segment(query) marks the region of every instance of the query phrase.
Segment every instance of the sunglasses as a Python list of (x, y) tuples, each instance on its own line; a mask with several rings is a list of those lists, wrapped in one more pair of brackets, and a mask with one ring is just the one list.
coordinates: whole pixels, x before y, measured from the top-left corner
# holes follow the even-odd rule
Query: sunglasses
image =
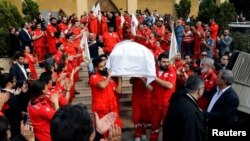
[(208, 55), (204, 54), (201, 54), (201, 56), (205, 56), (204, 57)]

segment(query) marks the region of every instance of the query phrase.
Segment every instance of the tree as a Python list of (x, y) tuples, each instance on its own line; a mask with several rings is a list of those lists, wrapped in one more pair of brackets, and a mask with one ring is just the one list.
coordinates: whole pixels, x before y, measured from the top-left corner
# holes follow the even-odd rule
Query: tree
[(204, 23), (208, 23), (211, 18), (215, 18), (216, 20), (216, 16), (217, 14), (219, 9), (218, 8), (213, 0), (203, 0), (200, 5), (199, 10), (198, 17), (196, 18)]
[(220, 27), (222, 30), (228, 28), (228, 24), (231, 22), (235, 21), (237, 13), (236, 12), (235, 8), (233, 4), (228, 2), (226, 2), (222, 3), (219, 7), (219, 12), (216, 17), (217, 21), (220, 26)]
[(231, 3), (233, 3), (236, 9), (236, 11), (238, 14), (243, 13), (243, 16), (246, 17), (247, 20), (250, 20), (250, 8), (249, 10), (250, 1), (248, 0), (230, 0)]
[(177, 13), (178, 18), (182, 17), (182, 18), (186, 20), (188, 17), (190, 13), (191, 5), (191, 1), (189, 0), (180, 0), (179, 4), (176, 4), (174, 5)]
[(243, 33), (239, 32), (232, 32), (231, 35), (233, 38), (233, 42), (231, 46), (230, 45), (231, 50), (237, 50), (245, 52), (250, 53), (250, 39), (249, 41), (250, 34)]
[(213, 0), (203, 0), (199, 7), (200, 11), (199, 11), (197, 19), (205, 23), (208, 23), (211, 18), (214, 18), (219, 25), (220, 29), (222, 30), (226, 28), (228, 28), (228, 24), (233, 21), (234, 21), (236, 16), (236, 12), (233, 4), (228, 2), (226, 2), (222, 3), (218, 8)]
[(31, 0), (23, 0), (22, 5), (22, 11), (25, 16), (24, 19), (29, 21), (33, 19), (37, 18), (37, 17), (39, 14), (39, 7), (37, 3), (35, 1)]
[(0, 0), (0, 57), (7, 57), (7, 56), (10, 46), (8, 40), (9, 42), (9, 31), (10, 27), (14, 27), (17, 28), (21, 26), (22, 20), (21, 16), (18, 11), (16, 6), (15, 6), (8, 2), (4, 0)]

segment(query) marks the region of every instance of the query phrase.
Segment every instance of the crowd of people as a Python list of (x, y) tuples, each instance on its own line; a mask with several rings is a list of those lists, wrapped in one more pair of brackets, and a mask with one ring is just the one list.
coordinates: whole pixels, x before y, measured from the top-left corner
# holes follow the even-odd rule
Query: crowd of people
[[(122, 123), (120, 115), (120, 97), (122, 93), (122, 77), (112, 77), (112, 72), (108, 71), (105, 65), (107, 60), (115, 45), (123, 40), (131, 40), (145, 46), (153, 53), (156, 63), (156, 78), (151, 84), (146, 84), (146, 77), (133, 77), (129, 80), (132, 85), (132, 96), (133, 120), (135, 131), (134, 137), (136, 141), (147, 140), (146, 130), (151, 123), (150, 141), (157, 141), (161, 125), (163, 125), (163, 140), (184, 141), (205, 141), (209, 135), (206, 129), (210, 131), (214, 128), (224, 130), (234, 129), (237, 121), (237, 108), (239, 104), (239, 98), (231, 86), (233, 82), (233, 73), (225, 68), (231, 56), (230, 45), (233, 40), (227, 28), (220, 36), (219, 27), (214, 18), (208, 24), (200, 22), (194, 23), (187, 22), (181, 18), (175, 22), (170, 14), (161, 15), (155, 10), (151, 13), (147, 9), (143, 12), (137, 10), (136, 17), (139, 22), (136, 31), (136, 35), (132, 34), (131, 30), (133, 22), (129, 13), (125, 11), (123, 15), (118, 12), (103, 12), (100, 20), (93, 11), (85, 13), (78, 19), (76, 15), (55, 18), (51, 13), (44, 19), (41, 15), (31, 22), (24, 22), (21, 29), (10, 28), (10, 54), (13, 58), (13, 62), (8, 74), (1, 74), (1, 87), (0, 104), (1, 110), (0, 123), (1, 140), (20, 140), (63, 141), (104, 140), (117, 141), (121, 140), (121, 133)], [(87, 34), (90, 57), (90, 61), (88, 66), (89, 76), (89, 84), (92, 95), (92, 110), (94, 114), (94, 121), (83, 105), (71, 105), (74, 95), (80, 93), (75, 90), (75, 83), (82, 80), (78, 74), (81, 67), (81, 63), (85, 61), (83, 57), (86, 45), (81, 45), (82, 37)], [(169, 59), (172, 32), (175, 32), (179, 51), (173, 59)], [(39, 77), (35, 68), (36, 63), (44, 70)], [(105, 54), (99, 54), (101, 48)]]

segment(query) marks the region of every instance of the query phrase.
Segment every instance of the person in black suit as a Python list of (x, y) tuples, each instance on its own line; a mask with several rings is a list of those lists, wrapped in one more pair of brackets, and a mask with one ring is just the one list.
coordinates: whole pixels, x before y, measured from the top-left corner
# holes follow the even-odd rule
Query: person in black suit
[(26, 68), (28, 67), (24, 66), (25, 59), (24, 61), (24, 54), (20, 52), (17, 52), (14, 57), (14, 59), (16, 62), (15, 64), (14, 62), (9, 71), (10, 74), (16, 78), (17, 82), (17, 84), (18, 84), (22, 85), (25, 80), (28, 80), (28, 74)]
[(187, 82), (185, 86), (185, 90), (179, 91), (173, 94), (169, 102), (170, 102), (163, 129), (163, 141), (204, 141), (206, 136), (205, 127), (205, 122), (204, 117), (197, 104), (197, 100), (203, 95), (204, 89), (204, 83), (201, 77), (196, 75), (193, 75), (187, 79)]
[(32, 53), (33, 51), (33, 47), (32, 43), (33, 45), (33, 40), (31, 35), (30, 35), (28, 31), (30, 27), (29, 23), (28, 22), (24, 22), (24, 25), (23, 23), (22, 28), (20, 32), (19, 31), (19, 36), (21, 44), (22, 49), (24, 50), (25, 46), (29, 46)]
[(220, 70), (219, 74), (218, 74), (216, 82), (217, 88), (211, 91), (212, 95), (210, 99), (209, 105), (207, 111), (203, 113), (208, 122), (207, 124), (210, 134), (209, 136), (211, 136), (212, 129), (225, 130), (223, 131), (227, 130), (234, 129), (236, 125), (237, 121), (237, 108), (239, 105), (239, 98), (237, 94), (233, 89), (231, 86), (232, 85), (234, 80), (232, 71), (223, 69), (224, 70)]

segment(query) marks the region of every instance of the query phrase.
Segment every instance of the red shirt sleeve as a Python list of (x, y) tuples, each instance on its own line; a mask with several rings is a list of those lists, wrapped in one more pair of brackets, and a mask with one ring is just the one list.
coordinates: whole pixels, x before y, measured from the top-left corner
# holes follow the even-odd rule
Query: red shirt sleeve
[(175, 86), (176, 82), (176, 69), (175, 71), (174, 67), (169, 67), (169, 69), (168, 73), (169, 71), (168, 76), (165, 80), (170, 82), (171, 83)]
[(48, 106), (41, 106), (40, 112), (39, 112), (41, 117), (46, 118), (46, 119), (51, 120), (53, 117), (55, 113), (55, 110), (52, 108)]
[(90, 85), (92, 86), (96, 86), (97, 85), (100, 80), (101, 82), (101, 78), (99, 77), (95, 74), (91, 76), (90, 81)]

